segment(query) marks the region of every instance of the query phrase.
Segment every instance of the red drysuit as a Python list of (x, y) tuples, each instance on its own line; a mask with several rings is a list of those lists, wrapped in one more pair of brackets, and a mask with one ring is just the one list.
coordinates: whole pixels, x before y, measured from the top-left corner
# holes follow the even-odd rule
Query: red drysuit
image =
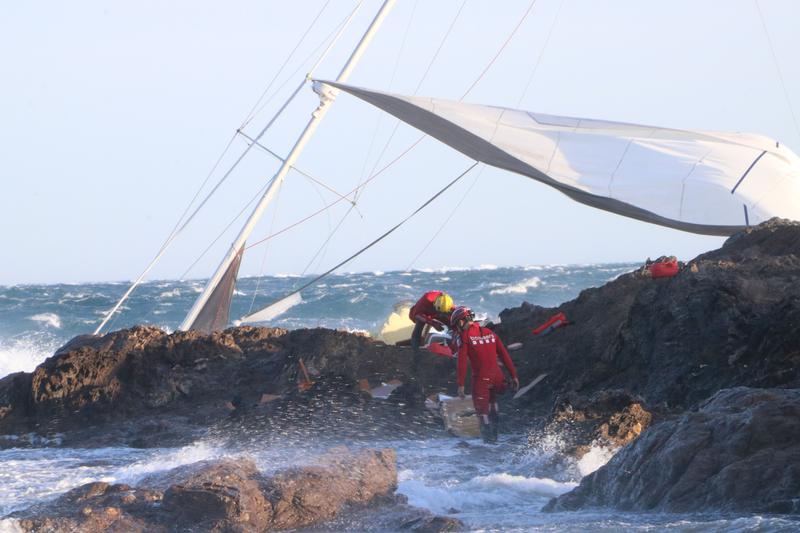
[(433, 304), (439, 295), (444, 294), (440, 291), (429, 291), (424, 294), (411, 309), (409, 313), (409, 317), (413, 322), (417, 322), (417, 317), (421, 317), (426, 323), (431, 324), (435, 321), (441, 322), (443, 318), (441, 314), (437, 312)]
[(468, 357), (472, 373), (472, 394), (474, 406), (478, 414), (484, 415), (489, 413), (489, 405), (496, 402), (497, 396), (505, 391), (504, 375), (498, 364), (498, 356), (502, 358), (503, 363), (513, 378), (517, 378), (516, 369), (506, 349), (499, 338), (492, 331), (474, 322), (460, 335), (460, 346), (458, 354), (458, 361), (457, 382), (459, 387), (463, 387), (466, 379), (467, 363)]

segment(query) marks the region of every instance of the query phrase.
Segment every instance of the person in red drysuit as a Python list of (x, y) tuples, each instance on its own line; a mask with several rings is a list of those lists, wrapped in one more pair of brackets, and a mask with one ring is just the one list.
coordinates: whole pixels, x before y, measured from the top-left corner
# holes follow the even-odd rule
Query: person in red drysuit
[(451, 296), (444, 292), (440, 291), (429, 291), (424, 294), (411, 309), (409, 313), (409, 317), (415, 324), (411, 339), (411, 345), (415, 353), (415, 369), (417, 364), (419, 356), (419, 348), (423, 331), (426, 325), (429, 325), (438, 331), (442, 331), (446, 324), (449, 324), (450, 314), (453, 308), (453, 301)]
[(482, 436), (486, 442), (496, 442), (499, 416), (498, 396), (506, 390), (504, 374), (498, 364), (498, 356), (502, 359), (503, 364), (512, 376), (512, 386), (515, 391), (520, 387), (515, 367), (503, 343), (495, 333), (474, 321), (474, 315), (470, 309), (465, 307), (457, 307), (452, 312), (450, 324), (459, 341), (457, 372), (458, 395), (463, 399), (468, 359), (472, 372), (472, 396), (475, 409), (479, 417)]

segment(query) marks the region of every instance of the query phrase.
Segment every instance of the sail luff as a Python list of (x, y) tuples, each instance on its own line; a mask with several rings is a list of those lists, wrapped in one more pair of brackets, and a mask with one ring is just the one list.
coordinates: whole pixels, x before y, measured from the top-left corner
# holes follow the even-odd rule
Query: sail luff
[[(319, 124), (328, 111), (337, 91), (320, 91), (320, 103), (289, 154), (286, 158), (259, 202), (256, 206), (227, 253), (190, 310), (179, 329), (184, 330), (191, 329), (196, 319), (207, 304), (212, 294), (228, 270), (229, 265), (234, 261), (258, 222), (266, 208), (305, 146), (315, 132)], [(353, 52), (337, 78), (337, 82), (343, 83), (347, 80), (380, 26), (395, 3), (395, 0), (385, 0), (383, 4)]]

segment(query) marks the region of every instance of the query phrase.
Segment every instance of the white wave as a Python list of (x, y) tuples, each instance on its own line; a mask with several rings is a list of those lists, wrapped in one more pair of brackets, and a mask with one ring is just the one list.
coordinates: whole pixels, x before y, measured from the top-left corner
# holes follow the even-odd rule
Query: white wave
[(246, 293), (238, 289), (235, 289), (233, 293), (235, 295), (241, 296), (245, 296), (246, 294)]
[(19, 521), (16, 519), (8, 518), (0, 519), (0, 533), (24, 533), (25, 530), (21, 528)]
[(61, 328), (61, 319), (57, 314), (53, 313), (41, 313), (28, 317), (29, 320), (32, 320), (54, 328)]
[(166, 298), (177, 297), (181, 295), (180, 289), (176, 288), (174, 289), (169, 291), (165, 291), (160, 294), (159, 297), (164, 298)]
[(360, 302), (364, 300), (368, 297), (368, 293), (363, 292), (349, 299), (350, 304), (355, 304)]
[(290, 273), (277, 273), (272, 277), (280, 279), (291, 278), (300, 278), (301, 276), (300, 274)]
[(116, 471), (113, 475), (114, 480), (130, 483), (135, 483), (146, 475), (169, 470), (177, 467), (201, 461), (223, 457), (225, 451), (201, 441), (178, 449), (168, 449), (164, 454), (162, 449), (156, 454), (145, 459), (139, 460)]
[(579, 484), (575, 482), (559, 482), (548, 478), (528, 477), (503, 473), (497, 473), (474, 478), (471, 483), (482, 487), (508, 489), (517, 492), (531, 493), (551, 497), (555, 497), (570, 491)]
[(501, 288), (494, 289), (490, 291), (490, 295), (505, 294), (526, 294), (530, 288), (537, 288), (542, 284), (541, 279), (537, 277), (532, 277), (516, 284), (505, 286)]
[(577, 466), (582, 477), (590, 474), (606, 464), (614, 455), (616, 451), (616, 449), (601, 446), (592, 446), (588, 452), (578, 461)]
[(0, 378), (12, 373), (23, 371), (24, 372), (31, 372), (42, 362), (54, 352), (58, 347), (54, 341), (49, 343), (28, 339), (17, 339), (8, 344), (0, 344)]
[(384, 275), (385, 274), (383, 271), (377, 270), (372, 272), (374, 276), (379, 277)]
[(485, 509), (490, 510), (502, 505), (508, 505), (510, 499), (528, 501), (532, 496), (544, 499), (563, 494), (573, 489), (578, 484), (574, 482), (561, 483), (551, 479), (521, 476), (504, 473), (497, 473), (484, 476), (478, 476), (462, 483), (455, 483), (451, 480), (438, 485), (427, 482), (423, 479), (413, 479), (414, 471), (400, 472), (398, 492), (406, 496), (410, 505), (426, 508), (437, 514), (447, 514), (454, 508), (464, 511)]

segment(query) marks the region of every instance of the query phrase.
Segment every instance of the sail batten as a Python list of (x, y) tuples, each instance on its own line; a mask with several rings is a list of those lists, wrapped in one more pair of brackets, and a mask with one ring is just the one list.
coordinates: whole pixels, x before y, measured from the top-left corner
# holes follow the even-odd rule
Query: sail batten
[(792, 151), (767, 137), (754, 134), (675, 129), (544, 114), (526, 111), (428, 98), (396, 95), (330, 82), (335, 87), (359, 97), (476, 160), (523, 175), (553, 187), (577, 202), (631, 218), (694, 233), (725, 236), (776, 216), (800, 221), (800, 160)]

